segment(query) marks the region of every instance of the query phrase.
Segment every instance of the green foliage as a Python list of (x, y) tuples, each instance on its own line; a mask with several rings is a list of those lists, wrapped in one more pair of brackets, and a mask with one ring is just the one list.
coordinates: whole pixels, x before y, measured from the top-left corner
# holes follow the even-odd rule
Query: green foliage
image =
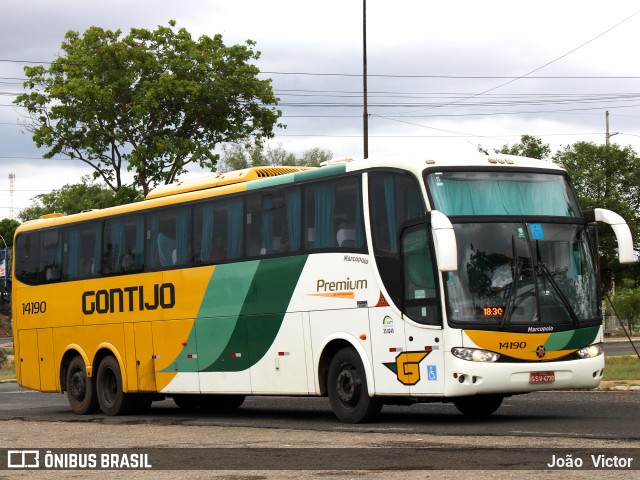
[(92, 181), (89, 176), (84, 176), (81, 183), (75, 184), (68, 184), (49, 193), (37, 195), (33, 200), (33, 204), (20, 212), (19, 217), (24, 221), (35, 219), (43, 215), (56, 212), (68, 215), (91, 209), (100, 209), (142, 200), (142, 195), (131, 187), (123, 186), (116, 192), (104, 185)]
[(259, 166), (307, 166), (318, 167), (323, 162), (331, 160), (333, 154), (328, 150), (323, 150), (319, 148), (315, 148), (305, 151), (300, 157), (296, 157), (295, 154), (288, 152), (280, 145), (274, 148), (267, 147), (265, 151), (263, 144), (253, 144), (246, 146), (236, 144), (229, 146), (223, 146), (223, 152), (220, 160), (218, 164), (218, 171), (223, 172), (230, 171)]
[[(13, 245), (13, 239), (15, 231), (20, 224), (18, 221), (11, 219), (5, 218), (0, 221), (0, 234), (4, 239), (8, 248), (11, 249)], [(4, 244), (0, 242), (0, 249), (4, 248)]]
[(626, 322), (626, 327), (630, 330), (639, 323), (640, 317), (640, 287), (635, 288), (621, 288), (617, 289), (612, 300), (616, 311), (620, 318), (620, 320)]
[(46, 147), (45, 159), (61, 154), (83, 161), (95, 169), (94, 178), (101, 178), (113, 191), (122, 188), (122, 166), (135, 173), (134, 182), (146, 194), (155, 185), (172, 183), (191, 163), (213, 170), (218, 159), (212, 150), (222, 142), (248, 141), (252, 137), (257, 142), (271, 137), (281, 112), (274, 107), (277, 103), (269, 80), (258, 80), (259, 70), (253, 63), (261, 56), (250, 39), (243, 45), (225, 46), (220, 35), (202, 36), (196, 42), (184, 28), (175, 31), (175, 21), (170, 21), (168, 27), (159, 26), (155, 31), (134, 28), (123, 38), (120, 30), (112, 31), (90, 26), (82, 35), (74, 31), (67, 32), (61, 47), (61, 55), (52, 61), (48, 68), (41, 65), (24, 68), (28, 79), (23, 86), (32, 92), (17, 96), (15, 103), (25, 108), (30, 118), (28, 126), (38, 147)]
[[(640, 159), (631, 146), (623, 148), (615, 144), (608, 145), (597, 145), (591, 142), (576, 142), (553, 155), (553, 161), (562, 165), (570, 174), (583, 209), (604, 208), (609, 209), (621, 215), (629, 225), (635, 244), (635, 249), (640, 249)], [(623, 272), (627, 267), (619, 265), (616, 259), (616, 239), (610, 227), (599, 228), (601, 252), (601, 267), (603, 284), (607, 290), (611, 289), (613, 281), (619, 281)]]
[[(543, 144), (541, 139), (534, 136), (524, 134), (526, 135), (521, 135), (520, 143), (517, 143), (511, 146), (507, 144), (503, 145), (500, 149), (495, 149), (493, 152), (520, 156), (544, 160), (550, 156), (551, 150), (549, 144)], [(480, 146), (480, 151), (484, 151)]]

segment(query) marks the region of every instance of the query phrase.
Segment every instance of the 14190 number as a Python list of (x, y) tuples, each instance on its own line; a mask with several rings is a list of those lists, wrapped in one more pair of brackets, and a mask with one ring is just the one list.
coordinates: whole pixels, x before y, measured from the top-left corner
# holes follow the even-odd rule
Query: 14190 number
[(38, 302), (30, 302), (22, 303), (22, 315), (33, 315), (42, 314), (46, 312), (47, 306), (45, 301)]

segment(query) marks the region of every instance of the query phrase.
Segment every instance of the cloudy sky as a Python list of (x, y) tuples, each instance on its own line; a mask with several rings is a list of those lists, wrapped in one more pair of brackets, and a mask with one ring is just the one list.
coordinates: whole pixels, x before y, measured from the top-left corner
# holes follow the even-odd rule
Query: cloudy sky
[[(539, 135), (555, 151), (580, 140), (605, 143), (605, 112), (610, 111), (611, 141), (640, 151), (640, 6), (636, 1), (540, 0), (533, 2), (490, 0), (478, 1), (367, 0), (367, 43), (369, 106), (369, 157), (390, 152), (423, 152), (431, 156), (474, 153), (478, 144), (490, 149), (517, 142), (521, 134)], [(300, 0), (111, 0), (107, 2), (84, 0), (11, 0), (3, 3), (3, 19), (0, 35), (0, 219), (10, 215), (9, 173), (15, 173), (14, 216), (36, 195), (77, 181), (91, 170), (81, 163), (67, 160), (42, 160), (42, 153), (20, 125), (24, 113), (11, 104), (16, 94), (22, 93), (23, 66), (54, 59), (67, 30), (83, 31), (93, 25), (126, 32), (133, 27), (153, 28), (174, 19), (194, 36), (222, 34), (226, 45), (253, 39), (262, 55), (258, 64), (263, 76), (272, 78), (287, 130), (279, 130), (270, 144), (297, 153), (316, 147), (330, 150), (335, 157), (362, 157), (362, 0), (325, 0), (319, 3)]]

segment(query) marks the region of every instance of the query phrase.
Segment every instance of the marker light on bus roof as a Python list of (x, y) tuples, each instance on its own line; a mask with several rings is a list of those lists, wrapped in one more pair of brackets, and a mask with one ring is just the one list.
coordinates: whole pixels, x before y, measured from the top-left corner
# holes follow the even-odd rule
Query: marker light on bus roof
[(453, 355), (461, 359), (470, 361), (479, 362), (495, 362), (499, 359), (500, 355), (494, 352), (478, 349), (466, 348), (458, 347), (454, 347), (451, 351)]

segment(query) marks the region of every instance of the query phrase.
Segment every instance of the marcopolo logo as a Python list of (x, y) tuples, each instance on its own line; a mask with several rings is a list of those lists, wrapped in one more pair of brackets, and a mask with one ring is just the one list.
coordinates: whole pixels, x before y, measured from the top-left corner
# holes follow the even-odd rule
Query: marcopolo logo
[(174, 307), (176, 302), (175, 287), (172, 283), (164, 283), (162, 284), (154, 284), (152, 289), (145, 290), (143, 285), (120, 288), (113, 288), (108, 290), (86, 291), (82, 294), (82, 310), (85, 315), (116, 313), (162, 309), (170, 309)]

